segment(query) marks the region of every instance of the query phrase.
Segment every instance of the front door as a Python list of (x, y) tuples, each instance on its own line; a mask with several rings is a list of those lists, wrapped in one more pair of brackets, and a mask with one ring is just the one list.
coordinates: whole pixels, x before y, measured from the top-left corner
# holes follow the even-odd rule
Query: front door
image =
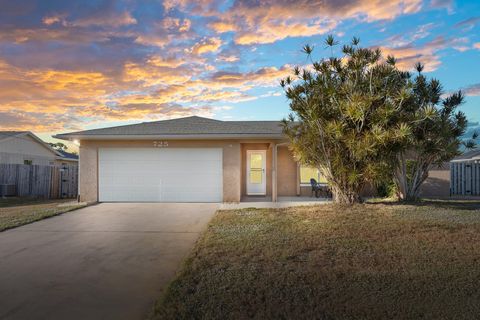
[(247, 160), (246, 183), (247, 195), (266, 195), (266, 150), (247, 150)]

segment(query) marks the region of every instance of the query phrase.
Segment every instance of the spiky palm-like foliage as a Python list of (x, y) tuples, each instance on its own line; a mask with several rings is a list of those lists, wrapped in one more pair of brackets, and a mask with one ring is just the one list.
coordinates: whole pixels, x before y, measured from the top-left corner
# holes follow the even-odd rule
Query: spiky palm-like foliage
[[(460, 154), (460, 147), (463, 143), (461, 137), (465, 132), (467, 125), (466, 116), (456, 108), (463, 103), (464, 97), (460, 91), (452, 94), (442, 100), (442, 87), (439, 81), (435, 79), (428, 80), (422, 73), (423, 65), (418, 62), (415, 67), (418, 74), (413, 80), (410, 98), (405, 101), (402, 113), (403, 121), (408, 122), (412, 133), (404, 150), (398, 153), (395, 172), (395, 179), (399, 199), (411, 201), (418, 199), (421, 185), (427, 178), (430, 169), (435, 166), (439, 166)], [(471, 140), (464, 145), (468, 148), (473, 147)]]
[[(295, 78), (288, 77), (280, 82), (289, 101), (292, 113), (289, 118), (284, 120), (284, 130), (291, 143), (291, 147), (295, 155), (302, 163), (322, 169), (331, 188), (335, 202), (348, 204), (360, 201), (359, 193), (366, 183), (372, 182), (388, 170), (389, 161), (398, 151), (410, 135), (410, 128), (399, 115), (404, 103), (409, 97), (408, 82), (409, 74), (398, 70), (391, 58), (389, 62), (383, 61), (381, 51), (358, 47), (359, 39), (355, 38), (351, 44), (343, 46), (343, 54), (341, 58), (332, 57), (317, 62), (313, 62), (311, 66), (295, 71)], [(331, 47), (338, 43), (330, 36), (325, 43)], [(305, 52), (310, 55), (313, 49), (309, 48)]]

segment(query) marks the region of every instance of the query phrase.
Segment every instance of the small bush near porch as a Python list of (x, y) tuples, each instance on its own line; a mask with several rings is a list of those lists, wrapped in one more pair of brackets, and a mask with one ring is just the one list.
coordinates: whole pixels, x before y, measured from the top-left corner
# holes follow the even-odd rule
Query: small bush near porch
[(378, 204), (357, 205), (349, 207), (330, 205), (281, 209), (247, 209), (235, 211), (219, 211), (187, 260), (182, 269), (155, 307), (153, 319), (183, 319), (200, 318), (207, 319), (270, 318), (341, 319), (420, 318), (439, 319), (452, 318), (473, 319), (480, 315), (480, 214), (478, 202), (423, 202), (418, 205)]

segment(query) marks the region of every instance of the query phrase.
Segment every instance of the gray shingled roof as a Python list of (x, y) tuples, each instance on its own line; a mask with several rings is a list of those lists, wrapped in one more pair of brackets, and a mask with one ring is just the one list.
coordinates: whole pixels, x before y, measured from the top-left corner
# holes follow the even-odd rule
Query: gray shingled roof
[(454, 158), (453, 161), (471, 160), (471, 159), (480, 157), (480, 149), (475, 149), (466, 152), (461, 155)]
[(0, 140), (1, 140), (14, 136), (24, 133), (28, 132), (26, 131), (0, 131)]
[(71, 153), (63, 150), (56, 150), (62, 158), (66, 159), (77, 160), (79, 159), (79, 156), (76, 154)]
[(217, 135), (240, 135), (263, 135), (267, 137), (272, 136), (282, 136), (282, 127), (279, 121), (223, 121), (194, 116), (189, 117), (151, 122), (147, 122), (136, 124), (97, 129), (60, 134), (55, 137), (66, 139), (73, 137), (104, 136), (120, 136), (124, 135), (131, 136), (146, 136), (150, 135), (154, 136), (185, 135), (196, 135), (200, 136)]

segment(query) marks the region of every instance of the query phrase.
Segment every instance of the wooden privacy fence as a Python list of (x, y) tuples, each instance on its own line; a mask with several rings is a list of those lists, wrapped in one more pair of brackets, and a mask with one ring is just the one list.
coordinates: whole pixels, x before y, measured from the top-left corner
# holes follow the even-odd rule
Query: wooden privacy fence
[(14, 164), (0, 164), (0, 184), (11, 184), (16, 186), (16, 196), (28, 196), (54, 199), (59, 198), (75, 198), (78, 193), (78, 166), (74, 165), (53, 166)]
[(450, 183), (450, 189), (451, 195), (474, 195), (472, 196), (480, 195), (480, 164), (476, 161), (467, 161), (463, 162), (450, 162), (450, 172), (451, 176)]

